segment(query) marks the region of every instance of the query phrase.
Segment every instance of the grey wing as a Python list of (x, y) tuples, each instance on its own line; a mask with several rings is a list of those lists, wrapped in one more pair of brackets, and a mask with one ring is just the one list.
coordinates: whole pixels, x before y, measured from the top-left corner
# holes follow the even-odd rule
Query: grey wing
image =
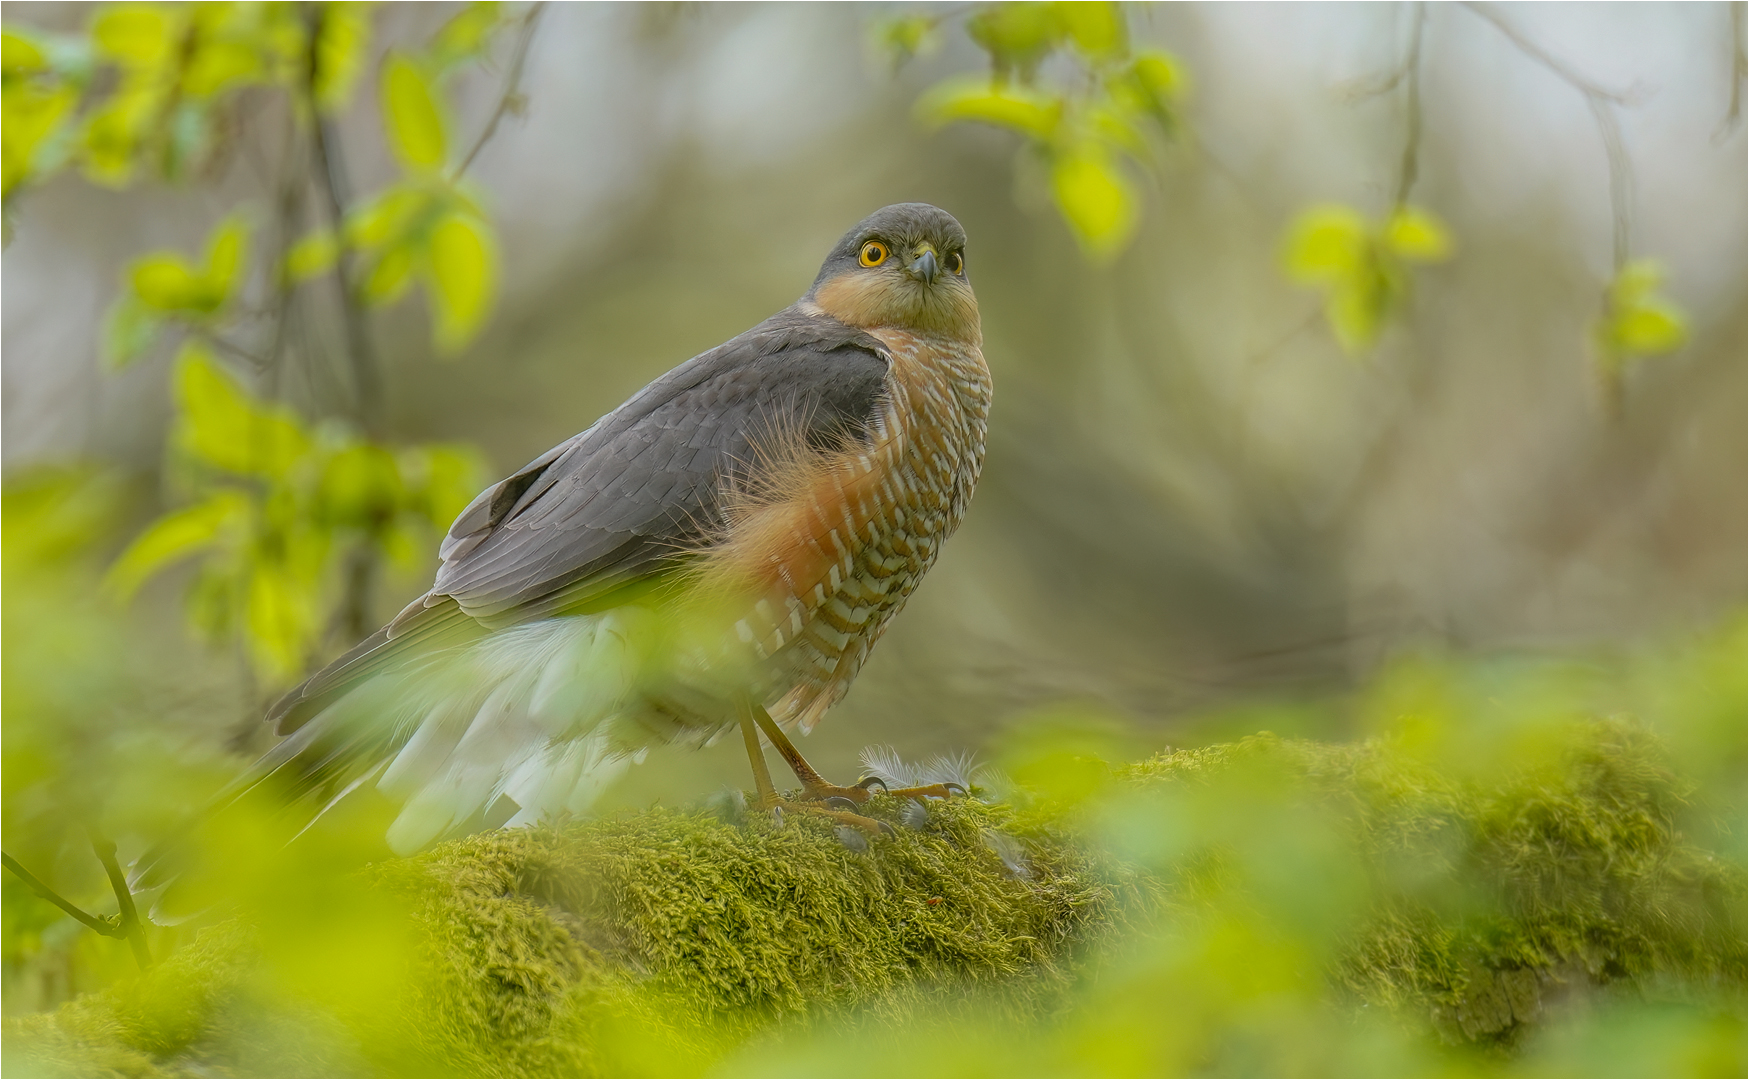
[(861, 429), (885, 390), (888, 364), (877, 343), (845, 327), (832, 334), (749, 333), (678, 368), (593, 426), (483, 494), (456, 520), (440, 552), (442, 563), (427, 602), (451, 597), (464, 612), (489, 627), (512, 624), (575, 606), (672, 563), (676, 556), (701, 544), (720, 523), (721, 499), (728, 478), (757, 467), (756, 444), (763, 434), (780, 429), (797, 431), (815, 443), (828, 443), (836, 433)]
[(821, 446), (863, 427), (887, 391), (888, 359), (880, 342), (839, 323), (800, 315), (790, 310), (669, 372), (587, 430), (554, 448), (476, 498), (458, 517), (440, 548), (441, 563), (432, 590), (375, 635), (283, 698), (268, 714), (280, 735), (294, 731), (335, 697), (429, 638), (450, 641), (582, 606), (628, 582), (662, 572), (705, 541), (719, 521), (726, 479), (755, 466), (757, 439), (774, 428), (788, 426)]

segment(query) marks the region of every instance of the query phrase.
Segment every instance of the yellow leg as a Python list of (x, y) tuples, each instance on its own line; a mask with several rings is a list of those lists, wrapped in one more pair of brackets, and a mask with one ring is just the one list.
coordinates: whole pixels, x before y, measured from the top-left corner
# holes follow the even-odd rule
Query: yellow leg
[[(805, 759), (765, 709), (757, 703), (750, 703), (743, 715), (743, 724), (749, 714), (787, 763), (805, 790), (805, 798), (812, 800), (844, 798), (860, 804), (871, 797), (871, 786), (878, 785), (885, 791), (885, 785), (876, 780), (866, 780), (855, 786), (845, 787), (829, 783)], [(956, 784), (937, 784), (920, 787), (896, 789), (886, 792), (896, 797), (934, 797), (946, 799), (956, 794), (964, 796), (966, 792)], [(763, 768), (764, 763), (761, 755), (759, 767)]]
[[(790, 810), (826, 818), (876, 834), (885, 833), (892, 836), (896, 831), (887, 823), (845, 811), (818, 806), (793, 804), (777, 794), (765, 761), (755, 725), (775, 733), (782, 742), (778, 745), (781, 753), (787, 748), (786, 761), (792, 753), (816, 783), (809, 786), (798, 770), (798, 779), (803, 779), (812, 797), (823, 798), (830, 797), (830, 790), (819, 796), (812, 795), (819, 788), (831, 789), (800, 757), (762, 707), (751, 703), (744, 703), (741, 709), (740, 724), (754, 775), (756, 791), (756, 808), (760, 810)], [(861, 793), (864, 800), (868, 794), (861, 789), (848, 789)]]

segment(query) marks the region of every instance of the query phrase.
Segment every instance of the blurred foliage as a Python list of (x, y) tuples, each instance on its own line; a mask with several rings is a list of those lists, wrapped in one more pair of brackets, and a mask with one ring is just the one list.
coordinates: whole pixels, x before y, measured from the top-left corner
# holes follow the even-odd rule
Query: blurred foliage
[[(93, 182), (122, 188), (145, 169), (168, 181), (194, 180), (218, 164), (242, 115), (244, 90), (266, 86), (282, 91), (301, 125), (347, 110), (371, 46), (369, 3), (246, 3), (124, 4), (99, 7), (84, 36), (58, 36), (15, 27), (5, 30), (0, 135), (8, 221), (16, 192), (76, 163)], [(449, 356), (476, 336), (491, 312), (498, 287), (494, 234), (477, 192), (463, 191), (441, 94), (441, 81), (460, 65), (479, 59), (504, 21), (497, 3), (475, 3), (452, 18), (417, 56), (391, 50), (381, 72), (379, 94), (386, 136), (407, 177), (348, 211), (342, 238), (365, 262), (358, 286), (360, 300), (375, 305), (399, 300), (414, 277), (423, 278), (439, 351)], [(173, 256), (150, 256), (135, 267), (131, 291), (114, 312), (110, 356), (125, 362), (150, 343), (155, 322), (165, 314), (210, 318), (237, 287), (241, 256), (234, 252), (229, 277), (203, 276)], [(318, 230), (300, 244), (275, 282), (295, 283), (333, 270), (342, 248), (330, 231)]]
[(1283, 265), (1291, 280), (1325, 292), (1325, 319), (1342, 347), (1352, 355), (1363, 353), (1375, 343), (1384, 323), (1407, 303), (1411, 284), (1408, 266), (1418, 263), (1437, 263), (1450, 257), (1453, 245), (1449, 232), (1441, 221), (1427, 210), (1405, 205), (1396, 208), (1380, 223), (1369, 222), (1361, 212), (1348, 206), (1330, 204), (1308, 208), (1291, 224), (1283, 248)]
[(199, 345), (189, 344), (176, 363), (176, 417), (165, 472), (193, 502), (165, 514), (139, 535), (113, 563), (105, 580), (109, 591), (125, 600), (147, 579), (179, 560), (200, 555), (200, 569), (188, 587), (187, 608), (191, 624), (210, 642), (240, 639), (260, 680), (278, 686), (301, 675), (326, 631), (321, 613), (331, 607), (339, 569), (353, 545), (367, 545), (410, 569), (424, 562), (433, 530), (440, 535), (482, 485), (486, 470), (477, 453), (465, 446), (427, 445), (396, 450), (363, 439), (337, 423), (309, 428), (293, 410), (254, 398)]
[(1607, 289), (1604, 314), (1595, 329), (1599, 364), (1606, 373), (1617, 372), (1636, 360), (1666, 354), (1682, 346), (1688, 340), (1687, 320), (1681, 309), (1659, 291), (1666, 277), (1665, 267), (1655, 260), (1636, 260), (1623, 265)]
[[(981, 5), (963, 22), (966, 34), (990, 57), (990, 76), (950, 78), (929, 89), (917, 103), (918, 116), (934, 127), (957, 122), (985, 123), (1020, 134), (1046, 170), (1053, 200), (1087, 256), (1102, 262), (1118, 255), (1132, 241), (1141, 213), (1141, 195), (1134, 175), (1157, 171), (1164, 147), (1181, 129), (1180, 106), (1188, 80), (1179, 62), (1163, 51), (1131, 48), (1125, 6), (1102, 2), (1008, 3)], [(934, 40), (941, 19), (901, 15), (877, 25), (876, 37), (898, 65), (904, 63)], [(1041, 78), (1053, 57), (1063, 61), (1060, 79)]]
[(229, 914), (149, 975), (8, 1028), (9, 1059), (63, 1074), (122, 1068), (389, 1074), (447, 1071), (526, 1075), (907, 1073), (958, 1075), (1372, 1074), (1385, 1075), (1731, 1074), (1744, 1068), (1745, 864), (1741, 841), (1743, 738), (1744, 685), (1741, 619), (1709, 638), (1613, 663), (1403, 661), (1351, 705), (1373, 736), (1347, 746), (1261, 736), (1119, 766), (1099, 757), (1121, 732), (1062, 710), (1020, 729), (973, 799), (916, 805), (878, 796), (869, 810), (896, 825), (895, 837), (846, 846), (825, 823), (747, 814), (737, 795), (706, 811), (650, 810), (612, 820), (487, 833), (361, 872), (334, 874), (358, 837), (381, 835), (374, 815), (267, 855), (246, 827), (220, 843)]

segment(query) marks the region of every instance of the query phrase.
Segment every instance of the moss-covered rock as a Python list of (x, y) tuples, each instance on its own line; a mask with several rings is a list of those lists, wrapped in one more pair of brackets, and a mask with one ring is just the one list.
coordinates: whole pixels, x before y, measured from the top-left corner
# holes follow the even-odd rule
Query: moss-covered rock
[[(1293, 932), (1333, 940), (1318, 1007), (1386, 1009), (1431, 1039), (1511, 1048), (1563, 999), (1602, 992), (1696, 1002), (1740, 1023), (1745, 964), (1743, 867), (1688, 846), (1680, 829), (1685, 790), (1659, 763), (1656, 745), (1631, 725), (1586, 726), (1544, 765), (1486, 782), (1464, 779), (1386, 744), (1330, 745), (1262, 738), (1163, 756), (1117, 771), (1102, 792), (1077, 805), (932, 804), (924, 821), (913, 806), (882, 798), (870, 805), (898, 834), (865, 842), (820, 820), (657, 810), (602, 821), (482, 834), (354, 875), (358, 910), (375, 912), (346, 947), (263, 917), (215, 924), (140, 978), (6, 1027), (8, 1075), (350, 1074), (599, 1075), (702, 1072), (753, 1043), (772, 1044), (850, 1018), (896, 1030), (972, 1000), (982, 1023), (1042, 1031), (1098, 1001), (1086, 989), (1151, 933), (1230, 903), (1269, 912), (1264, 893), (1235, 891), (1250, 857), (1330, 880), (1283, 878), (1325, 922)], [(1303, 821), (1333, 821), (1338, 852), (1299, 827)], [(1160, 842), (1203, 821), (1213, 842)]]

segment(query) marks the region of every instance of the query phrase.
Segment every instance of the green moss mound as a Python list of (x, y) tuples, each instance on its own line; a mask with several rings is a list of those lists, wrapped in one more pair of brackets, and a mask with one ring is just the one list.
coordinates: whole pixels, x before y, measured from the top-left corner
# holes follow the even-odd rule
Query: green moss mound
[(626, 1075), (707, 1072), (755, 1051), (826, 1038), (849, 1022), (899, 1039), (923, 1021), (975, 1010), (975, 1037), (1068, 1032), (1113, 991), (1156, 940), (1242, 909), (1267, 921), (1278, 893), (1300, 939), (1328, 945), (1306, 1008), (1385, 1012), (1412, 1037), (1509, 1054), (1567, 1001), (1604, 995), (1690, 1004), (1740, 1026), (1745, 964), (1744, 869), (1685, 841), (1686, 794), (1648, 735), (1626, 724), (1580, 728), (1540, 765), (1495, 781), (1467, 780), (1393, 744), (1330, 745), (1262, 738), (1155, 758), (1113, 773), (1084, 800), (931, 803), (927, 813), (884, 797), (870, 804), (897, 834), (864, 842), (815, 819), (652, 810), (611, 820), (484, 834), (354, 874), (324, 901), (213, 925), (140, 978), (6, 1027), (5, 1062), (9, 1075)]

